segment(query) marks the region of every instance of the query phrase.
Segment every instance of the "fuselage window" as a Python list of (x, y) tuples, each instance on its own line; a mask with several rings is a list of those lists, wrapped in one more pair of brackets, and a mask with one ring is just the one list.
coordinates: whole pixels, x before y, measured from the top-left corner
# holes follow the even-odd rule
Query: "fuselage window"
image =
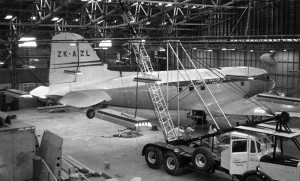
[(201, 86), (201, 90), (205, 90), (205, 86)]
[(194, 87), (189, 87), (189, 91), (193, 91), (194, 89)]
[(241, 86), (244, 86), (245, 84), (245, 82), (241, 82)]

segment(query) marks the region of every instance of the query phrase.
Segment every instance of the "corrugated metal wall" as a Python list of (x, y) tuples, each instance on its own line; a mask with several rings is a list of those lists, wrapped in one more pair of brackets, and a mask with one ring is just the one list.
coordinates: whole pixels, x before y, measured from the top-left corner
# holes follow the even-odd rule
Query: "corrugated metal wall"
[[(264, 69), (269, 72), (271, 78), (276, 81), (276, 91), (282, 92), (290, 94), (291, 93), (299, 88), (300, 84), (300, 63), (299, 50), (290, 50), (278, 52), (275, 55), (277, 62), (276, 66), (268, 66), (262, 63), (260, 59), (260, 56), (265, 53), (269, 53), (271, 52), (253, 51), (254, 52), (238, 50), (230, 51), (214, 50), (210, 52), (202, 50), (195, 50), (193, 49), (189, 51), (190, 56), (195, 55), (194, 62), (197, 68), (220, 67), (237, 66), (249, 66), (256, 67)], [(182, 54), (181, 59), (184, 63), (185, 68), (192, 68), (191, 64), (187, 58), (186, 55)], [(298, 89), (292, 96), (296, 97), (300, 97), (300, 93)]]

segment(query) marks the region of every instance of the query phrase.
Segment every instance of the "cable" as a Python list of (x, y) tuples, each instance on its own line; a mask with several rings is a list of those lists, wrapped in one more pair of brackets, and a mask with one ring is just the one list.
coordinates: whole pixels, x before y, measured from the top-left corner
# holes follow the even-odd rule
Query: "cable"
[(138, 73), (139, 73), (137, 70), (137, 77), (136, 90), (136, 101), (135, 112), (134, 119), (136, 117), (137, 113), (137, 109), (138, 105), (137, 107), (138, 101)]
[[(252, 102), (262, 109), (265, 110), (266, 113), (271, 114), (266, 111), (269, 109), (271, 109), (263, 103), (261, 101), (257, 100), (255, 100), (261, 104), (261, 105), (260, 105), (254, 101), (250, 99), (252, 97), (248, 97), (246, 93), (248, 92), (246, 91), (235, 83), (236, 82), (231, 82), (237, 87), (235, 87), (229, 83), (227, 83), (228, 85), (238, 92), (240, 93), (238, 94), (244, 97), (248, 100)], [(221, 72), (214, 68), (214, 70), (215, 71), (210, 70), (212, 68), (213, 68), (211, 65), (203, 61), (203, 58), (201, 62), (198, 62), (218, 77), (221, 78), (223, 78), (214, 72), (214, 71), (219, 72), (218, 73), (221, 75), (225, 77), (225, 75), (221, 73)], [(191, 54), (197, 57), (198, 59), (199, 57), (194, 54)], [(219, 84), (221, 85), (226, 87), (225, 84)], [(208, 74), (211, 78), (212, 76)], [(266, 107), (263, 107), (264, 105)], [(262, 104), (263, 106), (261, 106)], [(203, 62), (205, 63), (202, 63)], [(243, 94), (244, 93), (246, 94)]]

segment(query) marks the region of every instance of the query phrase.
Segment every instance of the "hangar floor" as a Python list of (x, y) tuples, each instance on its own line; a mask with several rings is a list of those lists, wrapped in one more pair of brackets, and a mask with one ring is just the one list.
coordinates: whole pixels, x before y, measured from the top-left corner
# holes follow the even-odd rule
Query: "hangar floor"
[[(163, 168), (159, 170), (154, 170), (149, 168), (141, 154), (143, 146), (149, 142), (164, 141), (163, 134), (159, 131), (151, 131), (150, 128), (143, 128), (142, 131), (143, 136), (132, 138), (112, 137), (126, 128), (97, 118), (91, 119), (86, 118), (85, 113), (74, 111), (59, 113), (38, 112), (34, 109), (27, 109), (13, 112), (8, 112), (8, 114), (13, 114), (17, 115), (19, 119), (26, 121), (36, 127), (36, 134), (40, 140), (44, 130), (48, 130), (60, 136), (64, 139), (63, 144), (63, 154), (71, 156), (97, 172), (103, 172), (121, 181), (129, 181), (135, 177), (141, 177), (143, 181), (164, 180), (180, 181), (181, 180), (192, 181), (197, 180), (210, 181), (208, 180), (221, 181), (231, 180), (231, 177), (221, 172), (217, 172), (211, 175), (206, 175), (194, 172), (188, 172), (180, 176), (175, 177), (167, 174)], [(155, 118), (153, 111), (149, 110), (138, 110), (138, 115), (150, 119), (153, 124), (158, 124)], [(183, 125), (187, 124), (186, 116), (186, 112), (181, 112), (180, 116)], [(124, 109), (116, 108), (114, 109), (128, 113), (134, 114), (135, 109)], [(104, 162), (110, 162), (110, 169), (105, 169)], [(89, 180), (93, 181), (105, 180), (96, 177)], [(172, 117), (177, 118), (177, 112), (172, 112)]]

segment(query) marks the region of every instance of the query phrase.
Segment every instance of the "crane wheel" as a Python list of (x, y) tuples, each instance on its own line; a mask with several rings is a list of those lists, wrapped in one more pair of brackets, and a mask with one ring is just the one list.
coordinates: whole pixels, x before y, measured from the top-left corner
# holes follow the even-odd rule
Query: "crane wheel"
[(87, 118), (92, 119), (95, 117), (95, 110), (93, 109), (88, 109), (86, 113)]
[(203, 172), (209, 172), (214, 166), (214, 157), (211, 151), (207, 148), (203, 147), (198, 147), (200, 148), (195, 149), (192, 156), (192, 162), (196, 170)]
[(172, 151), (169, 151), (165, 153), (163, 161), (164, 161), (164, 167), (167, 173), (171, 175), (176, 176), (181, 175), (183, 171), (183, 168), (179, 159), (176, 154)]
[(146, 148), (145, 153), (145, 159), (148, 166), (153, 169), (158, 169), (162, 166), (163, 162), (163, 154), (161, 149), (157, 147), (151, 146), (150, 146)]

